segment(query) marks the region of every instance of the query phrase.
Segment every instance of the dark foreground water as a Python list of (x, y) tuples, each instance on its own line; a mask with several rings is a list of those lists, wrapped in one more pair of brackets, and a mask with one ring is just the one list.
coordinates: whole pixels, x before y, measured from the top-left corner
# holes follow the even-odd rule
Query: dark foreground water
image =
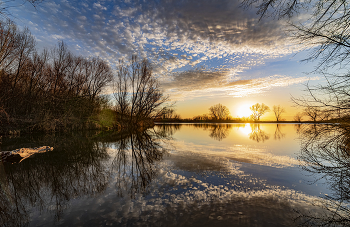
[(350, 141), (347, 128), (329, 125), (257, 124), (166, 124), (138, 133), (108, 133), (100, 134), (86, 133), (66, 135), (47, 135), (11, 138), (2, 138), (1, 150), (10, 150), (22, 147), (53, 146), (53, 151), (35, 155), (18, 163), (0, 163), (0, 226), (211, 226), (349, 226), (350, 178)]

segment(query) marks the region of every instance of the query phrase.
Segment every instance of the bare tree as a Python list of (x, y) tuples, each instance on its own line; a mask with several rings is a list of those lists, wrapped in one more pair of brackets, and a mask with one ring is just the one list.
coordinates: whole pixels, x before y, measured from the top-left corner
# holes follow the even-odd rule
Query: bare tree
[(276, 121), (280, 121), (281, 120), (281, 116), (284, 112), (285, 114), (285, 109), (279, 105), (278, 106), (274, 105), (273, 107), (273, 111), (275, 115), (276, 119)]
[(256, 104), (250, 107), (251, 112), (252, 110), (252, 114), (251, 116), (254, 121), (259, 121), (261, 116), (268, 112), (270, 110), (269, 107), (262, 103), (263, 104), (256, 103)]
[(126, 116), (127, 120), (129, 126), (136, 126), (150, 119), (154, 119), (162, 115), (163, 112), (166, 108), (164, 104), (169, 100), (169, 97), (164, 95), (160, 88), (157, 80), (152, 73), (152, 68), (150, 64), (146, 59), (139, 61), (136, 56), (133, 56), (129, 65), (125, 65), (124, 62), (120, 62), (118, 73), (114, 85), (115, 90), (114, 95), (117, 102), (116, 107), (116, 111), (121, 111), (119, 114)]
[[(35, 8), (38, 4), (42, 2), (44, 0), (24, 0), (20, 1), (12, 0), (5, 0), (0, 2), (0, 16), (2, 16), (4, 18), (8, 18), (12, 17), (12, 15), (10, 11), (11, 8), (17, 7), (24, 4), (28, 2), (29, 3)], [(21, 2), (23, 3), (20, 3)]]
[[(349, 119), (350, 113), (349, 95), (350, 93), (349, 85), (350, 79), (349, 67), (350, 59), (350, 43), (349, 28), (350, 6), (347, 1), (331, 0), (307, 1), (285, 0), (244, 0), (243, 5), (247, 7), (253, 5), (258, 7), (258, 13), (262, 18), (266, 16), (274, 16), (280, 19), (283, 18), (288, 20), (290, 33), (291, 37), (300, 42), (300, 44), (307, 46), (314, 46), (310, 50), (310, 57), (304, 60), (319, 60), (318, 65), (315, 72), (322, 74), (327, 82), (325, 85), (313, 86), (306, 85), (308, 94), (302, 98), (292, 98), (297, 105), (305, 107), (311, 106), (319, 108), (324, 114), (326, 119), (332, 116), (341, 119)], [(337, 74), (329, 73), (328, 69), (333, 66), (337, 66), (342, 70), (338, 70)], [(294, 21), (295, 15), (302, 14), (303, 16)]]
[(320, 108), (316, 107), (308, 106), (310, 107), (306, 107), (304, 110), (305, 115), (307, 115), (311, 120), (315, 122), (320, 119), (321, 113), (321, 112)]
[(303, 114), (299, 112), (297, 113), (296, 113), (294, 117), (294, 121), (301, 122), (302, 120)]
[(9, 21), (5, 23), (0, 23), (0, 106), (7, 119), (21, 119), (31, 123), (30, 128), (49, 130), (59, 127), (75, 126), (80, 127), (86, 124), (90, 116), (99, 109), (100, 101), (100, 95), (103, 88), (112, 80), (112, 73), (110, 68), (107, 63), (97, 58), (92, 58), (88, 59), (71, 54), (64, 43), (60, 42), (57, 47), (50, 51), (45, 50), (39, 54), (35, 49), (35, 41), (28, 29), (19, 30), (13, 22)]
[(226, 120), (230, 115), (230, 113), (227, 107), (219, 103), (219, 104), (214, 105), (209, 108), (210, 114), (212, 118), (212, 119), (217, 120)]
[[(306, 45), (311, 45), (316, 47), (311, 54), (309, 60), (320, 58), (319, 66), (325, 65), (323, 66), (331, 65), (349, 63), (348, 57), (350, 53), (350, 45), (348, 32), (349, 26), (350, 6), (347, 1), (331, 0), (308, 1), (290, 0), (244, 0), (243, 5), (247, 7), (254, 5), (258, 7), (257, 13), (262, 17), (271, 15), (280, 18), (287, 18), (289, 21), (291, 32), (290, 34), (302, 43)], [(300, 13), (303, 14), (304, 21), (296, 23), (293, 22), (294, 17)]]

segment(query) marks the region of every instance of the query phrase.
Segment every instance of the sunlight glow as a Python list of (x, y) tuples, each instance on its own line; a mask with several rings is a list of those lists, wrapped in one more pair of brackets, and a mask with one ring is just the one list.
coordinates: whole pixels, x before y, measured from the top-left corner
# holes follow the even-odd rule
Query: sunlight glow
[(243, 134), (245, 135), (249, 135), (252, 131), (252, 130), (249, 123), (248, 123), (243, 127), (239, 127), (239, 131)]
[(250, 109), (250, 106), (252, 105), (247, 104), (243, 104), (245, 105), (241, 105), (237, 110), (237, 113), (238, 117), (249, 117), (252, 113)]

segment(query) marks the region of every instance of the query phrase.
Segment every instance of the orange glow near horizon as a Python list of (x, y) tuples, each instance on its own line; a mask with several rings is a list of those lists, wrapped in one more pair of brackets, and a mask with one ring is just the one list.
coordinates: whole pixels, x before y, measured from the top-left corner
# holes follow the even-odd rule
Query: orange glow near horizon
[(238, 117), (242, 118), (240, 117), (249, 117), (252, 113), (250, 109), (250, 106), (252, 105), (248, 104), (244, 104), (240, 106), (239, 106), (236, 111), (238, 116)]

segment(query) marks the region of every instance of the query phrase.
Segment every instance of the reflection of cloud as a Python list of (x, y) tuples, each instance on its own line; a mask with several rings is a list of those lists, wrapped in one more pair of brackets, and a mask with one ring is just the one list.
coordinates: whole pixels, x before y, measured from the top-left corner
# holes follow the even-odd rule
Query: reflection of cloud
[[(240, 189), (234, 188), (232, 184), (220, 185), (206, 182), (195, 177), (189, 177), (169, 171), (163, 171), (154, 183), (156, 187), (152, 188), (152, 193), (146, 197), (140, 196), (132, 200), (127, 198), (120, 200), (116, 199), (112, 194), (102, 197), (93, 204), (88, 205), (95, 206), (95, 210), (87, 210), (97, 216), (102, 216), (102, 220), (123, 225), (130, 223), (134, 225), (142, 224), (146, 223), (150, 225), (169, 226), (192, 226), (196, 224), (203, 226), (225, 226), (235, 223), (239, 226), (245, 223), (249, 226), (255, 225), (257, 219), (260, 225), (265, 226), (270, 226), (272, 218), (276, 225), (294, 226), (298, 212), (321, 212), (320, 208), (314, 207), (315, 204), (320, 204), (320, 200), (316, 197), (311, 196), (288, 189), (283, 189), (276, 187), (267, 187), (261, 190), (246, 190), (247, 188)], [(108, 203), (113, 200), (113, 206), (104, 206), (104, 203)]]
[[(237, 160), (235, 161), (250, 163), (277, 168), (294, 167), (300, 165), (300, 161), (294, 158), (288, 156), (284, 156), (276, 155), (269, 153), (267, 149), (262, 148), (258, 148), (254, 146), (244, 145), (237, 145), (229, 147), (223, 146), (223, 147), (204, 145), (198, 145), (190, 143), (178, 142), (174, 142), (174, 146), (179, 150), (186, 153), (188, 155), (193, 153), (193, 156), (196, 156), (204, 158), (205, 156), (205, 160), (212, 160), (214, 163), (218, 158), (226, 160)], [(181, 151), (178, 155), (182, 155)], [(183, 159), (184, 162), (187, 159)]]

